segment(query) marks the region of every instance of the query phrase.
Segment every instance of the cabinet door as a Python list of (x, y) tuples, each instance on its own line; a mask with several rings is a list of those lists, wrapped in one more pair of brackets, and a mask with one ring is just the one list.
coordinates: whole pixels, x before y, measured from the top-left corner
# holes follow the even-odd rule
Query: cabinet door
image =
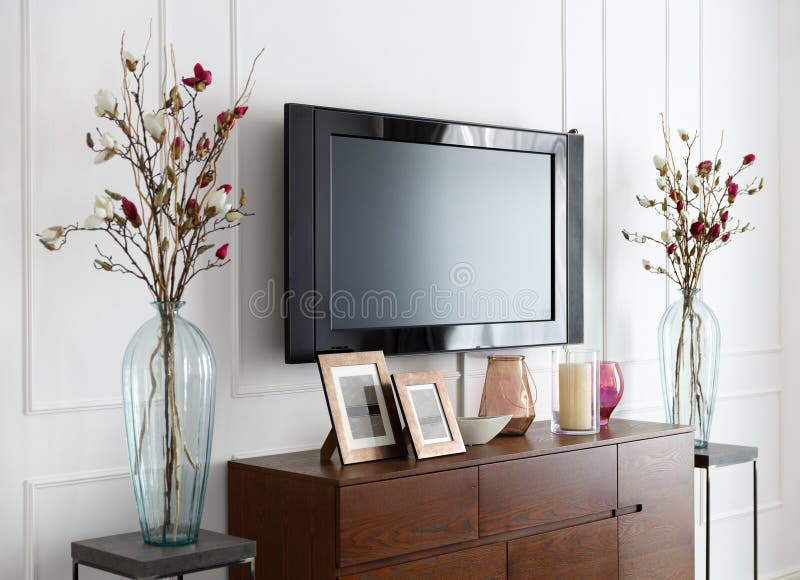
[(692, 578), (694, 574), (693, 474), (693, 434), (689, 433), (627, 443), (619, 445), (618, 464), (618, 503), (620, 511), (633, 506), (642, 506), (640, 511), (619, 517), (619, 557), (620, 577), (641, 579)]
[(383, 568), (367, 572), (340, 577), (341, 580), (418, 580), (424, 578), (441, 580), (445, 579), (464, 580), (504, 580), (506, 576), (506, 543), (497, 543), (416, 561)]
[(600, 580), (616, 580), (618, 576), (617, 520), (612, 518), (555, 531), (508, 542), (508, 580), (542, 579), (553, 580), (595, 579)]

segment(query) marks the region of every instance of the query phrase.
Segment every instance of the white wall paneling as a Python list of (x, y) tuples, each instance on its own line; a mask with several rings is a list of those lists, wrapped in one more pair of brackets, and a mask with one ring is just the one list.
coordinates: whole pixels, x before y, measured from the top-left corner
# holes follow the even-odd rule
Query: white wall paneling
[[(622, 362), (627, 388), (618, 416), (662, 420), (655, 327), (672, 294), (664, 280), (641, 270), (641, 258), (663, 259), (621, 239), (620, 229), (659, 229), (659, 220), (637, 205), (633, 196), (655, 191), (651, 155), (661, 149), (658, 114), (663, 111), (670, 126), (702, 129), (705, 155), (710, 155), (724, 126), (727, 160), (754, 151), (767, 184), (763, 193), (735, 205), (758, 229), (709, 261), (703, 295), (719, 315), (724, 339), (719, 402), (712, 438), (760, 446), (761, 568), (765, 576), (787, 576), (800, 568), (794, 523), (800, 515), (800, 470), (791, 460), (798, 450), (792, 430), (800, 404), (792, 363), (800, 349), (795, 263), (793, 160), (800, 153), (799, 76), (793, 64), (800, 55), (794, 30), (800, 11), (792, 0), (512, 0), (495, 6), (479, 0), (384, 2), (152, 0), (112, 8), (99, 1), (20, 0), (0, 5), (0, 47), (10, 63), (0, 101), (2, 200), (11, 211), (0, 214), (5, 276), (0, 286), (4, 401), (0, 408), (0, 506), (0, 569), (11, 578), (52, 580), (66, 576), (70, 539), (137, 528), (127, 473), (119, 390), (119, 367), (128, 339), (149, 314), (146, 295), (130, 280), (93, 271), (91, 245), (77, 237), (59, 254), (44, 253), (32, 235), (41, 228), (88, 215), (93, 194), (107, 187), (125, 192), (131, 177), (120, 163), (93, 166), (82, 135), (97, 124), (91, 96), (102, 86), (118, 92), (116, 56), (123, 28), (133, 49), (143, 46), (152, 19), (151, 58), (161, 67), (161, 50), (174, 43), (180, 75), (198, 61), (214, 71), (214, 82), (202, 98), (208, 120), (231, 101), (258, 51), (265, 47), (249, 115), (239, 123), (220, 172), (223, 180), (247, 190), (255, 217), (230, 234), (233, 267), (209, 275), (191, 289), (185, 315), (208, 334), (219, 362), (216, 432), (203, 526), (224, 531), (227, 459), (316, 448), (330, 426), (315, 366), (283, 364), (283, 320), (270, 308), (283, 290), (283, 102), (297, 102), (554, 130), (577, 128), (585, 135), (585, 343)], [(747, 472), (718, 470), (713, 510), (715, 575), (745, 579), (749, 570), (750, 481)], [(477, 412), (488, 353), (389, 358), (391, 370), (441, 369), (456, 406), (468, 414)], [(550, 348), (523, 349), (538, 386), (537, 420), (550, 417)], [(224, 578), (218, 570), (201, 577)]]

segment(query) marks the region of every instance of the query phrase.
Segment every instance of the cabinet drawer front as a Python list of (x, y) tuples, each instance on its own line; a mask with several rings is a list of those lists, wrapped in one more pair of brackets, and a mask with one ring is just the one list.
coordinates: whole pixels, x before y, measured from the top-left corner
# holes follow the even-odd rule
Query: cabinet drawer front
[(478, 538), (478, 469), (474, 467), (387, 481), (345, 487), (340, 490), (339, 519), (339, 564), (343, 566), (366, 562)]
[(572, 580), (576, 578), (591, 579), (616, 580), (618, 575), (617, 536), (617, 523), (615, 518), (609, 519), (537, 535), (509, 542), (508, 547), (508, 580), (522, 580), (531, 578)]
[(499, 463), (480, 467), (480, 535), (484, 536), (521, 529), (612, 510), (617, 507), (617, 451), (615, 445), (604, 447)]
[(422, 578), (432, 578), (441, 579), (450, 578), (462, 580), (502, 580), (506, 578), (506, 543), (497, 543), (398, 565), (353, 575), (340, 577), (340, 580), (418, 580)]

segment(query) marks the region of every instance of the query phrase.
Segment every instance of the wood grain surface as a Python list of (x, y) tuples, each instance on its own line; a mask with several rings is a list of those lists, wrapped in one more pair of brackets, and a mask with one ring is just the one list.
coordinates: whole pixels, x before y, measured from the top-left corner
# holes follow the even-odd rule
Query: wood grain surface
[(551, 580), (598, 579), (609, 580), (617, 578), (617, 521), (613, 518), (508, 542), (508, 580), (526, 580), (531, 578)]
[(617, 453), (614, 445), (597, 448), (480, 466), (480, 536), (486, 536), (611, 510), (617, 507)]
[(692, 578), (694, 574), (693, 471), (693, 434), (684, 434), (619, 445), (619, 507), (642, 504), (642, 511), (619, 517), (619, 556), (620, 578), (651, 579), (679, 579)]
[(478, 538), (478, 468), (468, 468), (410, 478), (347, 487), (340, 490), (339, 509), (340, 567)]

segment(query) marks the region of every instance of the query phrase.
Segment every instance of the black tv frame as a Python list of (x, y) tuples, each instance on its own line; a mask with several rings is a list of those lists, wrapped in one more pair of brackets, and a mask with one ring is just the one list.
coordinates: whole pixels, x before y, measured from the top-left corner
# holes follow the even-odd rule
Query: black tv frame
[[(314, 362), (318, 353), (370, 350), (383, 350), (387, 355), (449, 352), (583, 342), (583, 136), (576, 133), (561, 133), (350, 110), (292, 103), (284, 105), (285, 243), (285, 289), (286, 294), (285, 359), (287, 363)], [(353, 330), (332, 331), (325, 287), (330, 281), (330, 260), (318, 260), (318, 247), (329, 237), (328, 224), (317, 214), (329, 211), (328, 164), (331, 135), (348, 135), (425, 143), (448, 144), (442, 137), (449, 130), (490, 132), (505, 142), (491, 147), (550, 153), (563, 160), (563, 208), (565, 212), (562, 241), (566, 247), (555, 250), (563, 253), (563, 272), (555, 264), (553, 285), (564, 284), (562, 295), (554, 294), (554, 309), (553, 320)]]

